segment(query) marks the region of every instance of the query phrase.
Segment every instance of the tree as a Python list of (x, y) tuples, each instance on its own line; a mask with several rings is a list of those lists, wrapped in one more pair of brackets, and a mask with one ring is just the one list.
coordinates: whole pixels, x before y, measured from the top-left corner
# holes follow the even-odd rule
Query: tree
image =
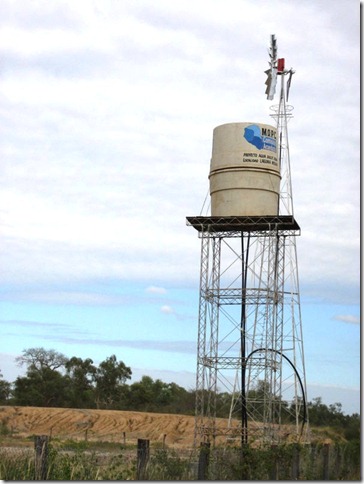
[(11, 383), (3, 379), (3, 376), (0, 372), (0, 403), (5, 405), (8, 401), (11, 395)]
[(316, 425), (323, 426), (331, 424), (332, 416), (330, 410), (326, 405), (322, 403), (322, 397), (317, 397), (313, 399), (313, 402), (308, 402), (309, 419), (310, 423)]
[(67, 361), (65, 366), (70, 383), (69, 395), (70, 401), (70, 406), (77, 408), (90, 408), (94, 406), (95, 396), (95, 389), (94, 385), (97, 369), (93, 364), (93, 360), (89, 358), (83, 360), (77, 357), (72, 357)]
[(14, 395), (16, 404), (22, 405), (45, 406), (65, 406), (67, 402), (68, 379), (60, 373), (59, 369), (65, 366), (67, 360), (66, 356), (52, 349), (49, 350), (40, 347), (23, 350), (23, 355), (15, 359), (19, 366), (27, 365), (27, 373), (25, 377), (18, 377), (14, 384)]
[(56, 370), (46, 367), (38, 369), (31, 365), (25, 377), (19, 377), (15, 380), (13, 393), (16, 405), (23, 405), (47, 407), (62, 407), (67, 405), (68, 397), (68, 391), (69, 387), (67, 377), (63, 376)]
[(155, 408), (155, 394), (154, 383), (152, 378), (144, 375), (140, 381), (134, 383), (129, 387), (128, 404), (129, 408), (134, 410), (145, 411), (153, 411)]
[(15, 360), (19, 366), (23, 366), (25, 364), (28, 368), (32, 368), (36, 370), (41, 371), (45, 368), (56, 370), (62, 367), (64, 367), (68, 359), (66, 356), (52, 349), (51, 350), (47, 350), (42, 347), (36, 348), (30, 348), (23, 351), (23, 355), (16, 358)]
[(270, 415), (270, 419), (277, 422), (279, 421), (286, 422), (292, 417), (289, 413), (290, 410), (287, 402), (282, 399), (281, 395), (275, 394), (273, 393), (271, 384), (265, 380), (258, 380), (255, 386), (247, 392), (247, 396), (246, 398), (248, 415), (256, 421), (264, 421), (267, 415)]
[(95, 373), (96, 391), (96, 402), (97, 408), (104, 407), (109, 408), (113, 408), (122, 406), (123, 394), (125, 394), (125, 384), (126, 380), (131, 378), (132, 372), (130, 368), (125, 365), (122, 361), (118, 362), (116, 356), (112, 355), (101, 362)]
[(228, 418), (230, 414), (232, 400), (232, 396), (230, 393), (226, 392), (221, 392), (216, 395), (216, 405), (217, 417)]
[(344, 435), (347, 440), (355, 440), (360, 441), (361, 431), (361, 425), (360, 418), (359, 414), (355, 413), (350, 416), (345, 416), (344, 431)]
[(189, 414), (194, 414), (195, 410), (195, 392), (188, 391), (184, 388), (173, 382), (166, 384), (165, 390), (169, 396), (168, 402), (163, 409), (164, 412), (172, 413)]
[[(187, 409), (187, 413), (190, 413), (191, 395), (183, 388), (174, 383), (165, 383), (159, 379), (153, 380), (151, 377), (144, 375), (141, 380), (130, 385), (128, 393), (127, 408), (134, 410), (155, 412), (176, 413), (184, 413)], [(193, 397), (192, 408), (194, 408), (194, 399)]]

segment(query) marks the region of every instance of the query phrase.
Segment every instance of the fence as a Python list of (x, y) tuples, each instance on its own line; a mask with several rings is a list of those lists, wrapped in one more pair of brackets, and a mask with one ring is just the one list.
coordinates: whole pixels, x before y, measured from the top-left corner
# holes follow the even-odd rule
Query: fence
[[(291, 444), (253, 449), (247, 446), (246, 448), (220, 447), (211, 448), (209, 443), (202, 443), (199, 449), (191, 450), (184, 453), (166, 448), (163, 441), (163, 448), (150, 446), (150, 441), (146, 439), (138, 439), (137, 443), (134, 479), (139, 480), (360, 480), (360, 443), (303, 445)], [(34, 441), (35, 457), (35, 480), (46, 480), (48, 467), (48, 436), (36, 436)]]
[(207, 451), (205, 446), (200, 448), (200, 461), (204, 462), (203, 467), (199, 466), (199, 470), (205, 469), (204, 473), (199, 474), (198, 478), (202, 480), (359, 480), (361, 471), (360, 464), (360, 442), (354, 442), (345, 444), (319, 444), (303, 445), (291, 444), (253, 449), (248, 447), (244, 449), (238, 448), (217, 448)]

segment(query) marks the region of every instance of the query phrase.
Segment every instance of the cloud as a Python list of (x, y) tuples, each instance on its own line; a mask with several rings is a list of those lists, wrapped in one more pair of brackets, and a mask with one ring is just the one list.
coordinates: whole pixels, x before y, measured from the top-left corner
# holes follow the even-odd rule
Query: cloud
[[(185, 216), (199, 214), (207, 190), (213, 128), (228, 121), (268, 118), (269, 106), (264, 97), (265, 66), (270, 33), (277, 34), (279, 52), (296, 71), (289, 100), (295, 106), (294, 117), (289, 126), (295, 214), (303, 232), (298, 242), (301, 288), (308, 288), (308, 296), (327, 301), (358, 300), (359, 282), (359, 114), (358, 21), (337, 1), (333, 9), (322, 9), (322, 3), (308, 1), (298, 6), (283, 2), (280, 23), (274, 21), (279, 2), (266, 5), (263, 14), (256, 2), (244, 1), (243, 11), (240, 2), (228, 0), (228, 7), (217, 2), (179, 4), (159, 1), (152, 6), (147, 2), (58, 4), (43, 3), (41, 9), (15, 2), (6, 2), (1, 6), (2, 19), (7, 19), (2, 28), (4, 71), (1, 88), (3, 139), (0, 149), (4, 168), (2, 182), (2, 274), (4, 283), (32, 285), (35, 280), (46, 287), (53, 280), (73, 281), (90, 278), (136, 280), (149, 284), (153, 281), (199, 284), (199, 243), (195, 231), (185, 225)], [(305, 24), (300, 18), (308, 18), (315, 35), (307, 39)], [(297, 28), (284, 30), (285, 21)], [(80, 299), (86, 302), (89, 296), (79, 293)]]
[(84, 337), (76, 338), (63, 335), (43, 335), (43, 339), (70, 344), (83, 345), (90, 346), (94, 345), (107, 347), (130, 348), (138, 350), (152, 350), (158, 352), (178, 353), (189, 354), (195, 354), (196, 350), (196, 343), (193, 341), (165, 341), (148, 339), (150, 340), (133, 340), (111, 339), (94, 338)]
[(167, 305), (165, 305), (160, 308), (160, 309), (162, 313), (167, 314), (174, 314), (174, 310), (171, 306)]
[[(123, 288), (123, 294), (115, 293), (115, 287), (112, 291), (108, 288), (102, 288), (102, 285), (84, 290), (79, 290), (75, 284), (68, 286), (54, 283), (53, 287), (51, 283), (44, 289), (41, 284), (36, 285), (30, 290), (27, 284), (12, 286), (3, 289), (0, 298), (3, 301), (17, 301), (47, 304), (53, 304), (79, 306), (121, 306), (129, 305), (134, 306), (141, 303), (141, 299), (135, 295), (126, 294)], [(142, 298), (143, 304), (149, 301)]]
[(146, 292), (149, 293), (154, 294), (163, 295), (167, 293), (167, 291), (165, 288), (156, 286), (150, 286), (146, 288)]
[(15, 336), (21, 340), (26, 336), (37, 339), (37, 342), (30, 345), (33, 347), (43, 346), (38, 342), (43, 339), (58, 342), (68, 338), (75, 341), (80, 340), (87, 335), (88, 337), (94, 335), (89, 325), (86, 326), (84, 330), (79, 327), (71, 324), (55, 322), (46, 322), (23, 320), (0, 320), (0, 326), (3, 326), (3, 335), (11, 336)]
[(7, 328), (11, 328), (15, 326), (20, 327), (24, 327), (30, 329), (43, 329), (41, 330), (51, 329), (57, 331), (64, 331), (65, 329), (69, 329), (68, 325), (60, 323), (52, 323), (35, 321), (19, 320), (0, 320), (0, 325), (6, 326)]
[(360, 317), (352, 315), (336, 315), (338, 316), (334, 316), (333, 319), (339, 321), (346, 323), (358, 325), (360, 324)]
[[(272, 0), (263, 6), (254, 0), (209, 0), (174, 2), (167, 0), (125, 0), (121, 2), (71, 0), (29, 2), (4, 0), (0, 5), (0, 48), (2, 67), (0, 122), (2, 126), (0, 196), (1, 252), (1, 299), (7, 314), (1, 327), (13, 335), (4, 340), (9, 353), (19, 354), (22, 348), (47, 343), (68, 354), (69, 345), (82, 356), (105, 357), (112, 348), (137, 367), (162, 368), (168, 355), (168, 370), (177, 370), (195, 355), (201, 244), (196, 231), (186, 225), (186, 216), (199, 215), (208, 190), (213, 127), (234, 121), (275, 122), (269, 117), (271, 103), (264, 95), (270, 33), (277, 36), (279, 54), (294, 71), (289, 102), (295, 107), (288, 127), (295, 217), (302, 230), (297, 240), (301, 301), (316, 303), (314, 321), (335, 319), (352, 325), (359, 324), (351, 307), (336, 308), (341, 304), (357, 304), (360, 300), (360, 27), (360, 13), (339, 0), (309, 0), (302, 2)], [(336, 345), (348, 349), (336, 362), (321, 355), (320, 338), (316, 337), (318, 357), (305, 362), (313, 377), (357, 381), (352, 362), (353, 335), (347, 330), (347, 340), (332, 331), (328, 356)], [(184, 324), (169, 324), (171, 316)], [(353, 392), (347, 400), (359, 401)], [(324, 359), (323, 371), (316, 370)]]

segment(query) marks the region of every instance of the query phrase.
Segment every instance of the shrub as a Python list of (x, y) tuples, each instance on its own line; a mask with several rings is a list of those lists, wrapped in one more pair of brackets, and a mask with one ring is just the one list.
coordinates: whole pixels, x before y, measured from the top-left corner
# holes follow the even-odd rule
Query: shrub
[(188, 460), (182, 458), (173, 450), (168, 451), (163, 449), (161, 450), (156, 450), (155, 454), (151, 458), (148, 468), (148, 476), (149, 480), (181, 480), (185, 478), (188, 472), (190, 466)]

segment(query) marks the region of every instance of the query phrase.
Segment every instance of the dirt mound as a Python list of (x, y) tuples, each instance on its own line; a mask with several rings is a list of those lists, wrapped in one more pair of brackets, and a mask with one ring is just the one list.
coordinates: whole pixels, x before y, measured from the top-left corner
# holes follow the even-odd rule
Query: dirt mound
[(192, 416), (125, 411), (86, 409), (52, 408), (9, 406), (2, 406), (0, 410), (0, 421), (14, 436), (27, 437), (34, 435), (49, 435), (63, 439), (87, 440), (118, 442), (134, 442), (138, 438), (150, 439), (152, 442), (165, 440), (167, 445), (189, 447), (193, 445), (194, 425), (194, 417)]
[[(148, 439), (152, 442), (165, 442), (169, 447), (189, 448), (193, 447), (195, 421), (194, 417), (185, 415), (108, 410), (35, 407), (17, 406), (0, 406), (0, 428), (6, 429), (10, 436), (24, 439), (34, 435), (46, 435), (59, 438), (63, 440), (70, 439), (79, 440), (100, 441), (135, 444), (138, 438)], [(225, 419), (216, 418), (216, 425), (222, 435), (216, 438), (216, 443), (225, 442), (224, 436), (229, 422)], [(323, 430), (315, 429), (315, 441), (327, 442), (328, 434)], [(282, 430), (282, 439), (290, 442), (290, 433), (295, 434), (291, 427), (287, 425)], [(232, 424), (235, 428), (239, 427), (239, 422), (233, 420)]]

